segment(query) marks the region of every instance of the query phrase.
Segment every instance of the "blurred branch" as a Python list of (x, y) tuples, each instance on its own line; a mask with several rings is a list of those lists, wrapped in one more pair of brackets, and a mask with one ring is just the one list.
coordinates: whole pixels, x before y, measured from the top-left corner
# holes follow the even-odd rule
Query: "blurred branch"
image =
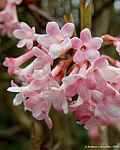
[(92, 24), (92, 0), (80, 0), (80, 8), (81, 22), (81, 29), (85, 28), (86, 27), (91, 28)]
[(40, 150), (41, 148), (41, 147), (43, 140), (43, 130), (41, 125), (40, 122), (39, 122), (34, 119), (33, 120), (31, 134), (32, 146), (32, 150)]
[(22, 132), (22, 128), (20, 126), (16, 126), (9, 129), (1, 130), (0, 131), (0, 140), (7, 140), (11, 139), (11, 137), (20, 132), (21, 130)]
[(106, 2), (105, 2), (102, 7), (95, 12), (93, 16), (93, 19), (97, 18), (105, 9), (109, 7), (113, 4), (115, 0), (110, 0)]
[(109, 145), (108, 140), (108, 128), (105, 126), (101, 126), (100, 130), (101, 128), (101, 145), (105, 145), (105, 146)]
[(32, 4), (31, 4), (27, 6), (29, 7), (28, 8), (32, 11), (36, 13), (48, 21), (52, 21), (56, 19), (52, 17), (47, 13), (40, 9), (36, 6)]
[(65, 23), (69, 22), (73, 22), (73, 16), (71, 12), (71, 7), (70, 0), (64, 0), (64, 19)]

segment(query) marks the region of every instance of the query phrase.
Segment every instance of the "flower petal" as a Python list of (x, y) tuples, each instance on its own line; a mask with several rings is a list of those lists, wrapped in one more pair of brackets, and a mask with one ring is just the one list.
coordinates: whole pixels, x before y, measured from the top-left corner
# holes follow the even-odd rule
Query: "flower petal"
[(92, 37), (91, 38), (91, 33), (89, 29), (87, 28), (86, 28), (82, 30), (80, 34), (80, 38), (82, 41), (82, 42), (86, 43), (90, 41)]
[(58, 58), (61, 54), (61, 51), (62, 47), (58, 44), (52, 44), (49, 49), (49, 55), (54, 59)]
[(68, 36), (71, 37), (72, 37), (72, 36), (74, 32), (75, 27), (73, 23), (66, 23), (62, 28), (61, 30), (63, 34)]
[(13, 100), (13, 104), (16, 106), (21, 104), (25, 99), (25, 96), (24, 98), (20, 92), (19, 94), (17, 94)]
[(116, 48), (116, 50), (120, 56), (120, 42), (116, 42), (115, 44)]
[(25, 32), (24, 32), (20, 29), (18, 29), (14, 31), (13, 34), (16, 38), (21, 39), (23, 39), (25, 34)]
[(92, 38), (89, 42), (87, 46), (88, 50), (89, 49), (97, 50), (100, 49), (103, 41), (102, 38), (96, 37), (94, 38)]
[(51, 44), (55, 44), (56, 43), (57, 44), (58, 43), (57, 40), (50, 36), (51, 35), (45, 34), (40, 34), (42, 35), (38, 35), (37, 38), (37, 42), (43, 46), (47, 48), (49, 48)]
[(80, 49), (81, 45), (82, 47), (82, 42), (79, 38), (75, 37), (71, 39), (72, 45), (72, 47), (76, 49)]
[(73, 61), (78, 64), (86, 60), (86, 56), (85, 53), (79, 50), (77, 50), (73, 58)]
[(23, 31), (28, 31), (28, 30), (32, 31), (31, 27), (27, 24), (25, 22), (21, 22), (20, 27), (21, 25), (21, 29), (25, 30)]
[(63, 36), (57, 23), (55, 22), (48, 22), (47, 26), (46, 27), (46, 31), (47, 33), (55, 38), (60, 41), (63, 40)]
[[(38, 59), (37, 59), (37, 62), (35, 64), (37, 64), (35, 65), (36, 67), (38, 66), (39, 68), (41, 68), (41, 66), (47, 65), (46, 64), (51, 64), (52, 63), (52, 58), (46, 53), (37, 47), (34, 47), (32, 49), (34, 56), (36, 56)], [(40, 66), (38, 66), (38, 63)], [(39, 61), (39, 62), (38, 62)], [(41, 64), (41, 65), (40, 65)], [(37, 66), (36, 65), (37, 65)]]
[(24, 39), (22, 40), (20, 40), (17, 45), (18, 48), (21, 48), (25, 46), (26, 42), (26, 40)]
[(27, 49), (31, 49), (33, 46), (33, 42), (30, 38), (28, 41), (27, 39), (26, 45)]
[(92, 50), (88, 50), (87, 52), (86, 50), (86, 57), (91, 61), (92, 61), (98, 57), (100, 56), (100, 55), (99, 51), (95, 50), (97, 51)]
[(105, 58), (101, 56), (102, 57), (98, 57), (93, 63), (93, 67), (96, 68), (96, 67), (101, 68), (107, 67), (109, 64), (108, 65), (108, 60)]
[(9, 87), (7, 90), (7, 91), (12, 92), (22, 92), (22, 88), (17, 86), (13, 86), (15, 87)]

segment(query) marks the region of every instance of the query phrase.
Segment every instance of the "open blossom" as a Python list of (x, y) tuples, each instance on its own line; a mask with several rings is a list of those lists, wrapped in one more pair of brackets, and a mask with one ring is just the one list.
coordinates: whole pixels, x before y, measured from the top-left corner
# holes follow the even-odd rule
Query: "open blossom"
[(20, 28), (14, 31), (14, 33), (13, 33), (16, 38), (20, 39), (19, 44), (18, 42), (17, 47), (19, 47), (20, 48), (25, 46), (29, 49), (31, 49), (33, 46), (33, 42), (34, 42), (36, 38), (35, 33), (35, 28), (33, 27), (34, 28), (29, 27), (26, 23), (22, 22), (20, 24)]
[(86, 28), (82, 30), (80, 34), (80, 39), (76, 37), (72, 38), (72, 44), (73, 48), (77, 49), (77, 50), (73, 58), (74, 62), (79, 64), (79, 63), (84, 61), (87, 60), (92, 60), (101, 55), (99, 53), (98, 51), (100, 48), (103, 41), (102, 38), (96, 37), (92, 38), (91, 33), (89, 29)]
[(71, 40), (70, 39), (72, 36), (74, 32), (74, 24), (72, 23), (66, 23), (61, 29), (60, 31), (59, 25), (55, 22), (48, 22), (47, 26), (46, 27), (46, 31), (47, 33), (42, 35), (38, 35), (37, 42), (38, 40), (38, 43), (45, 47), (49, 49), (49, 54), (52, 58), (56, 59), (57, 58), (62, 54), (69, 50), (72, 46)]

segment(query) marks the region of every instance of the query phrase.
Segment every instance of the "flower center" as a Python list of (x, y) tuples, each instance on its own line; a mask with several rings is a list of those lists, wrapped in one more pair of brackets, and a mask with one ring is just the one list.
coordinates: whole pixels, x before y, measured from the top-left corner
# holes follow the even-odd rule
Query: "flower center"
[(80, 50), (84, 52), (85, 50), (86, 52), (86, 46), (84, 45), (82, 46), (81, 46)]

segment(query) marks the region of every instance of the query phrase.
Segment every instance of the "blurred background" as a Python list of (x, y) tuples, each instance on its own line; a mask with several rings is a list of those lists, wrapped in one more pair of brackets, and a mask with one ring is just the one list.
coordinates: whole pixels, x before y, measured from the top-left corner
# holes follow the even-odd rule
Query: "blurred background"
[[(36, 121), (33, 125), (33, 119), (30, 113), (24, 111), (22, 106), (17, 107), (13, 106), (12, 101), (14, 95), (6, 91), (6, 90), (10, 84), (11, 79), (7, 73), (7, 69), (2, 66), (2, 63), (5, 57), (16, 57), (24, 53), (24, 49), (17, 49), (16, 46), (17, 41), (14, 37), (10, 38), (3, 36), (5, 37), (0, 37), (0, 150), (24, 150), (28, 149), (31, 150), (34, 143), (33, 138), (37, 138), (35, 140), (40, 143), (40, 150), (84, 150), (86, 145), (94, 145), (101, 144), (96, 141), (92, 139), (88, 136), (87, 130), (83, 129), (85, 128), (76, 122), (74, 117), (71, 113), (64, 117), (64, 115), (53, 111), (51, 111), (51, 115), (53, 119), (54, 123), (54, 127), (52, 130), (48, 130), (47, 126), (42, 122), (38, 122)], [(21, 21), (27, 22), (31, 26), (35, 26), (37, 33), (44, 33), (47, 22), (54, 20), (58, 22), (60, 26), (69, 20), (74, 22), (76, 26), (77, 35), (79, 36), (80, 27), (80, 0), (23, 0), (23, 3), (17, 7), (19, 19)], [(92, 7), (92, 34), (98, 36), (108, 33), (116, 36), (120, 36), (120, 0), (94, 0)], [(118, 124), (117, 127), (110, 127), (104, 128), (104, 132), (101, 134), (103, 141), (100, 142), (110, 145), (120, 145), (120, 129)], [(116, 53), (113, 52), (113, 48), (109, 46), (105, 45), (103, 53), (107, 54), (116, 58)], [(3, 10), (5, 0), (0, 0), (0, 9)], [(120, 148), (116, 149), (113, 150), (119, 150)], [(89, 4), (90, 0), (87, 0)]]

